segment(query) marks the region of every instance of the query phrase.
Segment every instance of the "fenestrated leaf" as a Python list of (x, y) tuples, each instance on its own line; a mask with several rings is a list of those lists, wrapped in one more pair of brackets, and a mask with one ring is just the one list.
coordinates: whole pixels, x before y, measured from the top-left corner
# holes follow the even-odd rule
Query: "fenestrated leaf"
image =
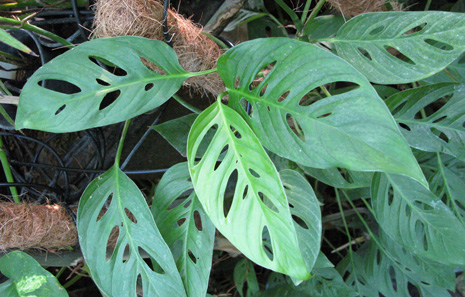
[(372, 202), (375, 217), (381, 227), (392, 239), (417, 255), (448, 265), (465, 265), (465, 228), (450, 209), (436, 196), (430, 191), (417, 182), (407, 177), (391, 174), (382, 174), (376, 173), (373, 179), (372, 190)]
[(357, 188), (370, 187), (373, 173), (367, 172), (360, 172), (348, 170), (341, 168), (335, 168), (321, 169), (302, 166), (301, 168), (303, 169), (305, 173), (315, 178), (324, 183), (336, 188), (354, 189)]
[[(310, 275), (303, 260), (285, 192), (276, 169), (258, 140), (246, 123), (235, 111), (220, 102), (216, 102), (202, 113), (195, 121), (190, 132), (188, 142), (188, 158), (189, 168), (195, 190), (207, 214), (220, 232), (247, 257), (258, 264), (275, 271), (287, 274), (299, 279), (307, 279)], [(208, 131), (216, 132), (200, 162), (195, 159), (197, 151)], [(230, 208), (225, 194), (228, 186), (235, 189)], [(218, 160), (220, 154), (225, 156), (222, 161)]]
[[(81, 249), (94, 281), (102, 292), (108, 296), (136, 296), (136, 281), (140, 277), (144, 296), (177, 296), (186, 297), (185, 291), (170, 250), (159, 232), (149, 208), (142, 194), (138, 188), (118, 167), (115, 166), (89, 184), (81, 198), (78, 211), (77, 225)], [(111, 257), (107, 259), (107, 244), (111, 242), (110, 233), (116, 229), (119, 235)], [(143, 259), (143, 254), (147, 254), (157, 265), (161, 270), (151, 268)]]
[(457, 13), (433, 11), (423, 12), (390, 12), (362, 14), (350, 20), (342, 26), (334, 39), (329, 40), (335, 44), (338, 55), (345, 59), (366, 76), (372, 82), (382, 84), (389, 84), (406, 83), (420, 80), (434, 74), (443, 69), (457, 58), (465, 49), (465, 14)]
[(295, 171), (287, 169), (280, 172), (280, 176), (290, 205), (292, 206), (290, 210), (293, 218), (300, 249), (306, 264), (309, 271), (311, 271), (317, 259), (320, 249), (322, 227), (321, 214), (319, 202), (315, 195), (314, 191), (304, 177)]
[[(158, 107), (171, 97), (181, 86), (183, 81), (191, 75), (181, 68), (174, 50), (163, 42), (137, 37), (120, 37), (97, 39), (84, 43), (61, 55), (51, 61), (38, 70), (28, 80), (21, 93), (16, 122), (16, 129), (28, 128), (54, 132), (67, 132), (87, 129), (123, 121)], [(142, 61), (149, 61), (159, 67), (161, 73), (154, 72), (145, 65)]]
[[(219, 74), (225, 82), (229, 96), (229, 105), (243, 116), (265, 147), (275, 153), (305, 166), (320, 168), (340, 167), (358, 171), (382, 171), (403, 174), (427, 184), (414, 157), (390, 113), (366, 78), (345, 61), (334, 55), (311, 44), (283, 38), (256, 39), (239, 45), (222, 55), (218, 62)], [(327, 84), (336, 85), (337, 95), (321, 99), (320, 88)], [(251, 103), (252, 111), (250, 117), (246, 111), (246, 102)], [(262, 69), (265, 76), (259, 83), (259, 74)]]
[[(385, 102), (393, 112), (395, 120), (400, 123), (401, 129), (405, 137), (411, 146), (420, 150), (432, 152), (441, 152), (449, 154), (464, 161), (465, 159), (465, 85), (461, 84), (447, 83), (438, 83), (404, 91), (390, 97)], [(428, 117), (422, 118), (421, 114), (422, 110), (429, 113)]]
[(384, 296), (401, 297), (410, 297), (410, 287), (415, 287), (425, 297), (448, 296), (448, 289), (453, 290), (455, 282), (455, 276), (452, 268), (432, 262), (426, 261), (419, 257), (413, 254), (394, 242), (384, 235), (376, 239), (384, 246), (380, 249), (374, 240), (365, 245), (353, 254), (352, 262), (349, 254), (340, 262), (337, 268), (341, 275), (347, 275), (346, 279), (346, 283), (355, 289), (362, 296), (370, 297), (373, 296), (381, 296), (380, 293)]
[(152, 212), (161, 233), (166, 242), (171, 249), (188, 296), (205, 296), (207, 290), (212, 260), (213, 248), (215, 233), (215, 229), (213, 225), (206, 215), (195, 193), (191, 182), (187, 163), (180, 163), (170, 168), (163, 176), (158, 185), (155, 193), (152, 205)]
[(457, 81), (465, 84), (465, 52), (446, 67), (446, 71), (441, 71), (434, 75), (423, 80), (430, 84), (445, 82)]
[(40, 266), (34, 258), (23, 252), (19, 251), (13, 251), (3, 256), (0, 260), (0, 272), (10, 279), (0, 285), (0, 295), (4, 297), (49, 296), (63, 297), (68, 296), (66, 291), (52, 274)]

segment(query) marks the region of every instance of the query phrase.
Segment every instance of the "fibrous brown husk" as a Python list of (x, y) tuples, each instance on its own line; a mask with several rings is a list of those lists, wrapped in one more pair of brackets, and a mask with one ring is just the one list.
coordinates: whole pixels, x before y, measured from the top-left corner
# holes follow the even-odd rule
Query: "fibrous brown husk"
[(396, 1), (376, 0), (362, 0), (358, 1), (348, 0), (328, 0), (327, 2), (335, 9), (341, 12), (344, 17), (353, 17), (365, 13), (372, 12), (376, 12), (387, 11), (386, 3), (390, 4), (393, 10), (399, 11), (402, 10), (402, 5)]
[[(95, 6), (94, 32), (93, 33), (97, 38), (131, 35), (160, 40), (165, 40), (163, 32), (162, 18), (163, 14), (163, 5), (156, 1), (152, 0), (98, 0)], [(167, 19), (169, 31), (171, 38), (171, 43), (179, 58), (179, 62), (184, 69), (191, 72), (197, 72), (215, 68), (217, 60), (223, 52), (216, 43), (203, 34), (201, 28), (197, 26), (189, 20), (169, 9)], [(204, 89), (216, 96), (225, 90), (224, 84), (216, 72), (205, 76), (194, 77), (186, 80), (185, 84)], [(159, 69), (153, 64), (148, 66), (155, 70)]]
[(0, 205), (0, 250), (5, 250), (15, 248), (23, 249), (34, 248), (43, 248), (47, 249), (62, 248), (76, 245), (78, 241), (77, 232), (75, 225), (70, 215), (65, 209), (58, 205), (37, 205), (30, 203), (22, 203), (2, 202)]

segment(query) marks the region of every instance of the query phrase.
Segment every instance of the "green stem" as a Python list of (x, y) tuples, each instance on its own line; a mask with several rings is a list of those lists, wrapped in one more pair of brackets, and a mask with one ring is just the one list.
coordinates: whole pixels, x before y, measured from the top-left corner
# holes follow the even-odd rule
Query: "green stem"
[(184, 107), (197, 114), (200, 114), (202, 111), (184, 100), (179, 96), (175, 94), (172, 97), (180, 104)]
[(118, 167), (120, 166), (120, 162), (123, 146), (129, 126), (130, 122), (130, 120), (127, 120), (124, 125), (121, 137), (119, 142), (115, 159), (115, 166)]
[(63, 273), (67, 268), (66, 266), (63, 266), (57, 273), (55, 276), (56, 279), (58, 279)]
[[(72, 48), (73, 44), (69, 42), (65, 39), (48, 31), (27, 23), (9, 18), (4, 17), (0, 17), (0, 27), (5, 28), (19, 28), (28, 30), (49, 38), (52, 40), (70, 48)], [(11, 27), (10, 25), (6, 24), (11, 24)]]
[[(4, 173), (6, 177), (8, 183), (14, 183), (14, 179), (11, 171), (9, 162), (5, 152), (2, 138), (0, 136), (0, 161), (2, 165)], [(9, 187), (11, 193), (13, 197), (14, 202), (17, 203), (21, 203), (18, 194), (16, 187), (12, 186), (13, 187)]]
[(332, 96), (323, 84), (321, 87), (320, 87), (323, 92), (327, 97), (331, 97)]
[(456, 78), (445, 68), (444, 70), (443, 68), (443, 72), (454, 82), (458, 82), (458, 79)]
[(213, 35), (207, 32), (203, 31), (202, 30), (202, 34), (203, 34), (213, 41), (219, 46), (224, 49), (229, 49), (229, 47), (222, 41)]
[(73, 285), (74, 284), (84, 276), (81, 275), (77, 275), (75, 276), (70, 280), (63, 285), (63, 288), (66, 289)]
[(192, 76), (198, 76), (210, 74), (216, 72), (217, 72), (217, 68), (212, 68), (214, 69), (211, 69), (199, 72), (191, 73), (192, 74), (194, 75)]
[(301, 22), (304, 23), (307, 17), (311, 3), (312, 3), (312, 0), (307, 0), (307, 1), (304, 8), (301, 18)]
[(303, 27), (302, 28), (302, 23), (295, 12), (285, 3), (281, 0), (275, 0), (275, 3), (279, 5), (289, 16), (293, 22), (297, 30), (297, 32), (301, 32)]
[(320, 11), (323, 6), (326, 2), (326, 0), (319, 0), (319, 1), (314, 8), (311, 13), (307, 20), (306, 20), (304, 25), (303, 28), (307, 28), (306, 27), (316, 16)]
[(424, 11), (430, 10), (429, 9), (432, 2), (432, 0), (428, 0), (425, 7)]

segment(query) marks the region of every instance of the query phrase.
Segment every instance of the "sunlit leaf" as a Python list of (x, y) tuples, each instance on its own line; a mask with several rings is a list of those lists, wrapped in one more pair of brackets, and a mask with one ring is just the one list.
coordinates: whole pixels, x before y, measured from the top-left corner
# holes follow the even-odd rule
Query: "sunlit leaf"
[[(185, 291), (170, 250), (159, 232), (149, 208), (142, 194), (138, 188), (118, 167), (115, 166), (91, 182), (81, 197), (78, 212), (77, 224), (80, 246), (94, 281), (102, 292), (109, 296), (136, 296), (136, 283), (140, 280), (144, 296), (175, 296), (186, 297)], [(110, 235), (113, 230), (119, 234), (114, 248), (106, 246), (112, 241)], [(158, 264), (156, 268), (152, 268), (144, 259), (143, 255), (148, 255), (153, 262)]]
[(343, 25), (335, 38), (331, 40), (335, 44), (338, 55), (348, 61), (371, 81), (375, 83), (388, 84), (406, 83), (420, 80), (438, 72), (454, 61), (465, 49), (465, 14), (457, 13), (433, 11), (424, 12), (394, 12), (372, 13), (363, 14), (353, 18)]
[[(220, 232), (247, 257), (258, 264), (270, 269), (293, 276), (299, 279), (306, 279), (310, 276), (299, 248), (296, 232), (283, 186), (276, 169), (258, 140), (246, 123), (235, 111), (220, 102), (216, 102), (202, 113), (195, 121), (189, 134), (188, 147), (188, 158), (189, 168), (195, 190), (207, 214)], [(213, 131), (214, 135), (205, 153), (200, 160), (196, 160), (195, 156), (208, 131)], [(231, 202), (226, 195), (228, 186), (235, 190)], [(218, 160), (220, 155), (224, 156), (223, 160)]]

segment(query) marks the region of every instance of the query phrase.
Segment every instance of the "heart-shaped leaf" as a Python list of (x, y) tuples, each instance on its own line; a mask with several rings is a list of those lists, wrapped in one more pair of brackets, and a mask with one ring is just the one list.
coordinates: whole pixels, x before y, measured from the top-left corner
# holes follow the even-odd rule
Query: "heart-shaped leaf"
[[(102, 292), (108, 296), (136, 296), (136, 282), (141, 281), (144, 296), (177, 296), (186, 297), (185, 291), (170, 250), (163, 239), (155, 223), (149, 208), (142, 194), (138, 188), (118, 167), (115, 166), (89, 184), (81, 198), (78, 211), (77, 225), (81, 249), (94, 281)], [(109, 244), (113, 241), (109, 234), (118, 233), (117, 241), (113, 251)], [(153, 270), (143, 258), (144, 255), (148, 255), (156, 265)], [(107, 250), (113, 254), (108, 259)]]
[(152, 205), (152, 213), (163, 237), (173, 253), (177, 266), (179, 272), (186, 288), (187, 296), (205, 296), (208, 286), (210, 272), (212, 261), (213, 247), (215, 235), (215, 229), (213, 225), (206, 215), (195, 193), (191, 182), (187, 163), (179, 163), (168, 170), (163, 176), (157, 187)]
[[(311, 44), (283, 38), (257, 39), (238, 45), (222, 55), (218, 62), (219, 74), (225, 82), (229, 96), (229, 103), (232, 108), (241, 114), (251, 127), (264, 146), (272, 152), (306, 166), (317, 168), (341, 167), (357, 171), (381, 171), (402, 174), (412, 177), (426, 185), (425, 179), (407, 143), (403, 137), (389, 111), (366, 78), (345, 61), (334, 55)], [(327, 83), (335, 87), (334, 92), (339, 94), (324, 98), (326, 87)], [(247, 103), (251, 104), (251, 115), (247, 114)]]
[[(21, 93), (16, 122), (16, 129), (28, 128), (54, 132), (67, 132), (76, 131), (123, 121), (158, 107), (171, 97), (179, 89), (186, 78), (192, 76), (180, 67), (175, 51), (161, 41), (126, 36), (93, 40), (80, 45), (54, 59), (35, 72), (25, 85)], [(151, 62), (160, 69), (157, 73), (146, 66), (146, 62)]]
[[(247, 257), (258, 264), (270, 269), (287, 274), (299, 279), (306, 279), (310, 276), (299, 248), (296, 232), (285, 193), (277, 171), (261, 144), (245, 121), (233, 110), (217, 101), (202, 113), (195, 121), (189, 134), (188, 145), (188, 158), (189, 168), (195, 190), (207, 214), (220, 232)], [(199, 161), (195, 157), (202, 142), (209, 131), (214, 131), (214, 135), (205, 153)], [(228, 201), (227, 192), (228, 187), (234, 189), (232, 201)], [(220, 154), (225, 157), (219, 161)]]
[(464, 249), (465, 245), (465, 228), (450, 209), (436, 196), (430, 191), (417, 182), (409, 178), (397, 175), (376, 173), (373, 179), (372, 190), (372, 203), (375, 216), (382, 229), (396, 242), (418, 255), (446, 265), (465, 265)]
[(0, 260), (0, 272), (10, 279), (0, 285), (0, 295), (6, 297), (47, 296), (65, 297), (68, 296), (66, 291), (52, 274), (40, 266), (34, 258), (23, 252), (19, 251), (13, 251), (3, 256)]
[(447, 83), (440, 83), (408, 90), (398, 93), (388, 98), (386, 103), (392, 112), (393, 110), (394, 117), (400, 124), (401, 129), (405, 137), (411, 146), (420, 150), (431, 152), (443, 152), (465, 161), (465, 151), (464, 147), (465, 139), (465, 85), (461, 84)]
[(338, 32), (336, 37), (330, 41), (335, 44), (338, 55), (345, 59), (366, 76), (372, 82), (382, 84), (389, 84), (406, 83), (420, 80), (436, 73), (443, 69), (457, 58), (465, 49), (465, 14), (457, 13), (432, 11), (424, 12), (391, 12), (362, 14), (345, 23)]

